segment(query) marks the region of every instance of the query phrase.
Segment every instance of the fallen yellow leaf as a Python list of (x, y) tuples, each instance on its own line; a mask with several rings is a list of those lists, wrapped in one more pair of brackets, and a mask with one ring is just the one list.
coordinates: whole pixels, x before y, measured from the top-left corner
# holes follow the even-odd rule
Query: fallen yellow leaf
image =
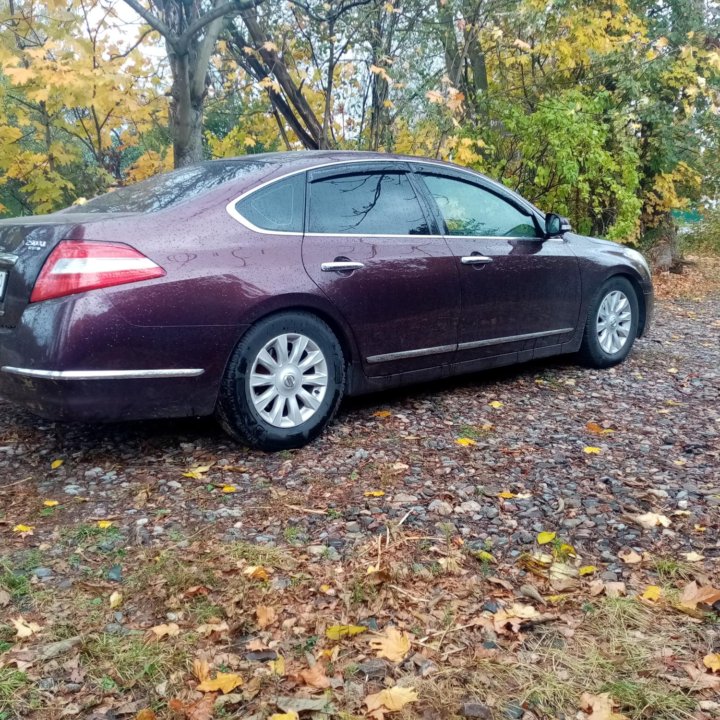
[(669, 527), (671, 522), (665, 515), (649, 512), (634, 517), (635, 521), (644, 527), (648, 529), (658, 526)]
[(535, 620), (541, 617), (540, 613), (532, 606), (519, 603), (514, 603), (508, 607), (497, 611), (493, 616), (493, 624), (496, 633), (507, 633), (508, 625), (513, 632), (519, 632), (523, 624), (529, 621)]
[(169, 623), (167, 624), (161, 624), (150, 628), (150, 632), (158, 639), (161, 639), (165, 637), (175, 637), (179, 635), (180, 629), (176, 623)]
[(16, 636), (21, 639), (29, 637), (41, 630), (41, 626), (35, 622), (27, 621), (20, 615), (18, 618), (9, 620), (15, 626), (16, 632)]
[(295, 711), (291, 711), (287, 713), (276, 713), (270, 716), (269, 716), (268, 720), (299, 720), (299, 715)]
[(259, 627), (263, 629), (273, 623), (276, 618), (276, 613), (274, 608), (260, 605), (256, 607), (255, 612)]
[(19, 533), (25, 535), (29, 535), (33, 534), (34, 526), (31, 526), (23, 524), (19, 524), (13, 527), (13, 532)]
[(584, 693), (581, 697), (581, 706), (582, 710), (589, 714), (584, 717), (584, 720), (627, 720), (626, 716), (621, 714), (615, 713), (613, 709), (615, 704), (609, 693), (603, 693), (598, 695), (594, 695), (589, 693)]
[(213, 464), (205, 466), (195, 466), (191, 468), (187, 471), (181, 474), (185, 477), (193, 479), (202, 480), (204, 474), (208, 472), (211, 468)]
[(146, 708), (139, 711), (136, 716), (134, 720), (157, 720), (157, 716), (153, 710), (148, 708)]
[(337, 641), (344, 637), (353, 636), (364, 632), (367, 630), (367, 626), (352, 625), (335, 625), (327, 628), (325, 634), (328, 639)]
[(44, 500), (42, 504), (46, 507), (54, 507), (58, 505), (59, 505), (59, 501), (53, 500)]
[(656, 602), (660, 600), (662, 595), (662, 589), (658, 586), (648, 586), (641, 596), (642, 599), (647, 600), (652, 602)]
[(400, 631), (393, 627), (387, 627), (383, 636), (370, 639), (370, 645), (376, 653), (377, 657), (382, 657), (390, 660), (393, 662), (401, 662), (405, 657), (409, 651), (411, 646), (411, 636), (406, 632)]
[(510, 491), (503, 491), (499, 493), (498, 492), (498, 497), (505, 499), (512, 499), (517, 497), (518, 496), (514, 493)]
[(110, 596), (109, 600), (110, 608), (115, 609), (121, 605), (123, 601), (123, 595), (118, 591), (114, 591)]
[(493, 555), (489, 552), (485, 550), (471, 550), (470, 554), (477, 559), (483, 562), (497, 563), (497, 562)]
[(643, 558), (640, 554), (630, 548), (625, 548), (618, 551), (618, 556), (621, 560), (627, 564), (637, 564), (641, 563)]
[(276, 659), (268, 662), (268, 666), (273, 674), (281, 677), (285, 675), (286, 667), (285, 659), (283, 655), (278, 655)]
[(374, 417), (385, 418), (391, 416), (391, 411), (387, 410), (381, 410), (373, 413)]
[(385, 492), (381, 490), (372, 490), (368, 491), (365, 491), (364, 494), (365, 497), (383, 497), (385, 494)]
[(709, 654), (704, 657), (703, 662), (706, 668), (710, 669), (713, 673), (714, 672), (720, 673), (720, 653), (713, 654)]
[(600, 454), (602, 450), (598, 447), (591, 446), (588, 446), (584, 447), (583, 452), (587, 454)]
[(603, 435), (610, 434), (614, 432), (614, 430), (609, 428), (604, 428), (597, 423), (593, 421), (586, 423), (586, 429), (591, 433)]
[(61, 459), (57, 459), (51, 462), (51, 469), (57, 469), (63, 465), (65, 461)]
[(495, 409), (499, 409), (503, 407), (504, 403), (500, 401), (494, 400), (496, 401), (490, 401), (489, 406)]
[[(405, 705), (418, 700), (417, 692), (412, 688), (408, 688), (395, 686), (370, 695), (365, 698), (365, 703), (368, 709), (368, 713), (372, 714), (383, 708), (388, 712), (396, 712), (403, 709)], [(382, 712), (378, 715), (382, 718)]]
[(466, 447), (474, 445), (476, 445), (476, 441), (473, 440), (469, 438), (463, 437), (462, 437), (455, 440), (456, 444)]
[(307, 686), (320, 690), (326, 689), (331, 686), (330, 679), (326, 676), (325, 667), (321, 663), (317, 662), (312, 667), (301, 670), (298, 675)]
[(229, 693), (243, 683), (242, 677), (234, 673), (228, 673), (218, 672), (214, 679), (206, 679), (197, 686), (197, 690), (203, 692), (217, 692), (218, 690), (225, 694)]
[(580, 576), (585, 576), (595, 574), (597, 571), (597, 567), (592, 565), (586, 565), (579, 568), (578, 572)]
[(547, 544), (553, 541), (557, 537), (555, 532), (542, 531), (537, 536), (537, 540), (538, 544), (542, 545)]
[(248, 576), (252, 579), (263, 581), (268, 581), (270, 576), (268, 571), (265, 567), (261, 566), (247, 566), (243, 571), (244, 574)]
[(237, 492), (237, 488), (235, 486), (231, 485), (224, 485), (222, 488), (222, 492), (228, 494)]
[(684, 554), (685, 558), (687, 562), (693, 563), (702, 561), (704, 558), (704, 556), (694, 551), (690, 552)]

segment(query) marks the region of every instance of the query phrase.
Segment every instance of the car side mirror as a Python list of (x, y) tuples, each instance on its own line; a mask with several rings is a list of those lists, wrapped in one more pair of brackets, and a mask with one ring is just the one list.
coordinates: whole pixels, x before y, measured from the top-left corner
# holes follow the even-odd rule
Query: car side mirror
[(554, 237), (560, 237), (566, 232), (572, 231), (571, 225), (568, 219), (560, 216), (554, 213), (548, 213), (545, 218), (546, 234), (547, 238)]

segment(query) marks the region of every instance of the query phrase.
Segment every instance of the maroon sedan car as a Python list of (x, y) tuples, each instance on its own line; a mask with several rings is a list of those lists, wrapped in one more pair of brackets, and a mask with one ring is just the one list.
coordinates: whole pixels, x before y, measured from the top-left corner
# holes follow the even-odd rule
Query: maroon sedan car
[(207, 162), (162, 175), (51, 215), (0, 220), (0, 394), (46, 419), (100, 421), (216, 414), (226, 431), (243, 443), (269, 450), (297, 447), (316, 437), (336, 412), (342, 397), (564, 353), (575, 353), (595, 368), (622, 362), (651, 319), (653, 298), (649, 268), (640, 253), (612, 242), (578, 236), (560, 216), (543, 214), (516, 193), (472, 171), (443, 162), (378, 154), (324, 151), (259, 155)]

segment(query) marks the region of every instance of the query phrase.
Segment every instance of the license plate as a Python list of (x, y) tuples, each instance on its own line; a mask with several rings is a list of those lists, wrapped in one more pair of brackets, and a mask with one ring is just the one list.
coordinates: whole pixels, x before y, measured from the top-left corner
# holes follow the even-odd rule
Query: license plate
[(8, 271), (0, 271), (0, 302), (4, 297), (8, 275)]

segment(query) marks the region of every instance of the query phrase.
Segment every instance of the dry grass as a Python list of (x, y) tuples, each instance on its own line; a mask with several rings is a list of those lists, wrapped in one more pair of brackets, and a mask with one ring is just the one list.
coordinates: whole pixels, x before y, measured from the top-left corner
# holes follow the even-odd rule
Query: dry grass
[(506, 657), (484, 658), (461, 668), (446, 669), (421, 683), (417, 689), (422, 701), (404, 712), (403, 720), (427, 717), (460, 718), (459, 711), (463, 702), (482, 702), (495, 709), (499, 718), (512, 705), (534, 712), (534, 718), (574, 717), (581, 694), (609, 692), (619, 705), (623, 714), (632, 720), (681, 720), (692, 717), (697, 701), (660, 676), (658, 651), (666, 647), (688, 661), (697, 656), (699, 628), (687, 619), (667, 614), (659, 617), (659, 610), (645, 607), (635, 599), (603, 599), (587, 608), (584, 622), (573, 634), (553, 625), (541, 626), (527, 635), (517, 654), (517, 662), (509, 662)]

